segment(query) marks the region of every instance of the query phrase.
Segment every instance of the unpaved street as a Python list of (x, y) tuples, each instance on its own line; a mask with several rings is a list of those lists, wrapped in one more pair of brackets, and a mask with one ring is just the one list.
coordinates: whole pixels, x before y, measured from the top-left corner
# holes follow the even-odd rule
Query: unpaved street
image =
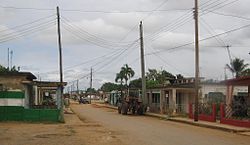
[(149, 117), (141, 116), (134, 116), (130, 115), (126, 116), (120, 115), (114, 110), (106, 108), (101, 108), (89, 105), (81, 105), (75, 104), (71, 106), (71, 107), (76, 114), (83, 120), (97, 123), (106, 128), (110, 130), (115, 138), (119, 139), (123, 144), (130, 145), (128, 144), (135, 145), (249, 145), (250, 141), (250, 136), (244, 136), (212, 129), (198, 127), (184, 124), (167, 121)]
[(115, 137), (113, 132), (109, 130), (94, 122), (90, 122), (85, 120), (81, 121), (75, 114), (66, 114), (65, 119), (66, 123), (40, 123), (18, 122), (0, 122), (0, 145), (117, 145), (121, 145), (121, 141)]

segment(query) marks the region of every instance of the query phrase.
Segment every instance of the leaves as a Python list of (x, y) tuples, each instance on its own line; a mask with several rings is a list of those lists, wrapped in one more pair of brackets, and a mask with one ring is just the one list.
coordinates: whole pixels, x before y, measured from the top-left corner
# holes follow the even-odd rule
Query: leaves
[(241, 76), (245, 73), (242, 73), (248, 68), (246, 67), (250, 64), (245, 64), (243, 59), (237, 58), (235, 58), (230, 64), (229, 66), (227, 63), (227, 67), (231, 70), (230, 71), (236, 74), (235, 75), (236, 78)]

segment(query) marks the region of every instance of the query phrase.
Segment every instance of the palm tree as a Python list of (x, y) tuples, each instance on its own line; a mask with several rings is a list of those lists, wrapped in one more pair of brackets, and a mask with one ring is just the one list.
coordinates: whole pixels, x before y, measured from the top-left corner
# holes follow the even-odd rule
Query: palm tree
[(226, 65), (229, 67), (230, 71), (231, 71), (236, 74), (235, 75), (236, 78), (242, 75), (242, 73), (248, 68), (246, 67), (250, 64), (245, 64), (243, 59), (237, 58), (235, 58), (231, 63), (230, 65)]
[(119, 82), (122, 86), (124, 77), (122, 73), (121, 72), (116, 74), (115, 82)]
[(132, 68), (127, 65), (129, 64), (125, 64), (121, 69), (120, 73), (122, 76), (124, 78), (126, 87), (129, 85), (127, 83), (129, 79), (133, 77), (135, 73), (133, 69)]

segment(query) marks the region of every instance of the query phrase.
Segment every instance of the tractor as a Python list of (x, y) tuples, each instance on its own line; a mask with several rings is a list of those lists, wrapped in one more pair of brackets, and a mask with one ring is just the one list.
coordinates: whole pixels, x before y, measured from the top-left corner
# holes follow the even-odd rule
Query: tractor
[(144, 107), (142, 102), (139, 96), (139, 91), (134, 90), (130, 91), (132, 90), (128, 91), (130, 93), (126, 93), (129, 95), (125, 95), (125, 96), (118, 99), (118, 113), (121, 114), (125, 115), (130, 114), (134, 114), (143, 115), (144, 109), (143, 109)]

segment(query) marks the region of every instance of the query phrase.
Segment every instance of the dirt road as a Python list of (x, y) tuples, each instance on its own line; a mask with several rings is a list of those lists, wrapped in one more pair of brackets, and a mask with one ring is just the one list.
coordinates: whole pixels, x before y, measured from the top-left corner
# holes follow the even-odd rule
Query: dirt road
[(65, 114), (65, 118), (66, 124), (60, 123), (53, 123), (55, 124), (47, 123), (39, 123), (17, 122), (0, 122), (0, 145), (116, 145), (121, 144), (121, 141), (115, 137), (113, 132), (103, 127), (95, 122), (90, 122), (86, 120), (81, 121), (75, 114)]
[(110, 130), (115, 138), (122, 142), (121, 144), (132, 145), (249, 145), (250, 140), (250, 136), (244, 136), (212, 129), (198, 127), (189, 125), (161, 120), (154, 118), (143, 116), (134, 116), (130, 115), (126, 116), (120, 115), (115, 111), (107, 108), (100, 108), (89, 105), (78, 105), (76, 104), (72, 106), (73, 111), (79, 115), (79, 117), (86, 121), (94, 122), (107, 129)]

